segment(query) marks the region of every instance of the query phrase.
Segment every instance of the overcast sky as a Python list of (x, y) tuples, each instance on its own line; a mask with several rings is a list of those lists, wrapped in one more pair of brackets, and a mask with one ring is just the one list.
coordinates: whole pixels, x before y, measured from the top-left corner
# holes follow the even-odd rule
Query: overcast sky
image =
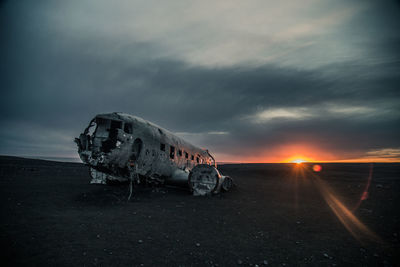
[(307, 0), (297, 1), (157, 1), (107, 0), (52, 1), (37, 0), (33, 1), (0, 1), (0, 76), (1, 98), (0, 154), (11, 155), (77, 157), (77, 148), (73, 140), (97, 113), (120, 111), (139, 116), (174, 132), (189, 141), (214, 153), (219, 161), (260, 162), (282, 161), (294, 156), (300, 156), (316, 160), (337, 160), (400, 159), (400, 5), (394, 1), (311, 1)]

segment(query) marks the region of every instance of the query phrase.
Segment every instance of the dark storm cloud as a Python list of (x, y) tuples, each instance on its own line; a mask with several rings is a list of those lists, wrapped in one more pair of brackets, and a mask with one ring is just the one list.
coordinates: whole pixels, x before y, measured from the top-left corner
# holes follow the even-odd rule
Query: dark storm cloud
[[(111, 38), (92, 33), (97, 31), (78, 14), (63, 14), (54, 3), (42, 2), (42, 6), (29, 12), (24, 4), (5, 6), (0, 17), (1, 37), (0, 52), (3, 59), (0, 78), (2, 91), (1, 107), (0, 153), (26, 155), (53, 155), (62, 156), (75, 154), (75, 146), (71, 139), (77, 136), (95, 114), (116, 111), (135, 114), (176, 132), (190, 141), (202, 146), (207, 146), (220, 155), (240, 155), (244, 156), (261, 155), (267, 149), (283, 144), (311, 142), (341, 157), (346, 153), (351, 157), (360, 157), (369, 151), (400, 147), (398, 139), (400, 114), (399, 105), (400, 64), (397, 50), (399, 37), (387, 28), (388, 35), (359, 46), (372, 53), (369, 59), (363, 58), (356, 60), (349, 58), (340, 62), (333, 60), (315, 68), (301, 68), (297, 60), (291, 61), (293, 54), (284, 65), (278, 61), (259, 64), (238, 64), (239, 57), (231, 64), (224, 60), (222, 65), (195, 64), (191, 54), (184, 56), (165, 55), (166, 48), (163, 43), (132, 36)], [(55, 12), (61, 19), (52, 20), (50, 12)], [(352, 18), (361, 24), (360, 14)], [(98, 17), (87, 16), (90, 22)], [(87, 26), (79, 30), (79, 23)], [(76, 17), (76, 21), (64, 20)]]

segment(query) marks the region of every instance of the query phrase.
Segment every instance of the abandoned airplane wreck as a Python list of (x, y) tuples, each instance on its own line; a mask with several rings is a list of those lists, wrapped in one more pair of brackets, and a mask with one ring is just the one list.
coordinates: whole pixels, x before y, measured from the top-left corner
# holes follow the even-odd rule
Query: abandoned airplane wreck
[(92, 178), (91, 183), (107, 184), (117, 182), (129, 182), (134, 185), (166, 185), (181, 186), (189, 188), (193, 195), (205, 195), (218, 193), (222, 190), (227, 192), (232, 186), (234, 181), (228, 176), (222, 175), (217, 169), (217, 165), (215, 160), (208, 150), (201, 149), (189, 143), (165, 129), (138, 117), (127, 114), (116, 113), (100, 114), (91, 120), (88, 127), (75, 140), (78, 146), (78, 152), (82, 161), (89, 166), (89, 172)]

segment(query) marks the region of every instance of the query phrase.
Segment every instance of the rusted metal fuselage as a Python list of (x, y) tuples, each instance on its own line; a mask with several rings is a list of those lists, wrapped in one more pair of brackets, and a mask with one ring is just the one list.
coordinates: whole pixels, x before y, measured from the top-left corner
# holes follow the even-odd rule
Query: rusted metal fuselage
[(219, 174), (215, 160), (208, 150), (200, 149), (187, 142), (170, 132), (158, 126), (138, 117), (122, 113), (98, 114), (79, 137), (74, 139), (78, 146), (78, 153), (83, 162), (89, 166), (92, 179), (91, 183), (111, 183), (117, 181), (130, 181), (135, 184), (176, 185), (190, 188), (194, 195), (203, 195), (217, 193), (221, 190), (229, 190), (232, 185), (232, 178)]

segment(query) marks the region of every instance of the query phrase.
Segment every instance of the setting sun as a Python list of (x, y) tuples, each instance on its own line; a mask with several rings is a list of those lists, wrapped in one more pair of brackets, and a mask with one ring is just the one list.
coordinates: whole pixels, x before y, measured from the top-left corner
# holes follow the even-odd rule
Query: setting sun
[(300, 164), (304, 162), (308, 162), (306, 160), (300, 159), (297, 159), (293, 160), (290, 162)]
[(304, 156), (304, 154), (297, 153), (292, 156), (286, 158), (286, 159), (280, 162), (287, 163), (294, 163), (299, 164), (307, 162), (313, 162), (314, 160), (314, 159), (307, 156)]

